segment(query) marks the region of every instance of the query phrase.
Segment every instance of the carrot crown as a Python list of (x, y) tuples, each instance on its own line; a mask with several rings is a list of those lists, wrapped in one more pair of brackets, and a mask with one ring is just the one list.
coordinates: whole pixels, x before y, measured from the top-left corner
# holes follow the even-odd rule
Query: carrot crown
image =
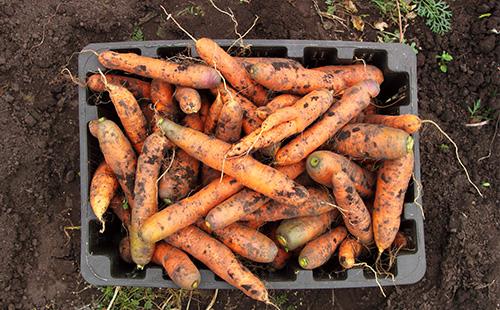
[(316, 157), (311, 157), (309, 160), (309, 162), (310, 166), (314, 168), (318, 166), (320, 162), (320, 159)]
[(410, 136), (409, 136), (406, 142), (406, 148), (408, 153), (412, 151), (413, 149), (414, 143), (414, 139)]
[(308, 259), (305, 257), (301, 258), (299, 260), (299, 265), (304, 268), (307, 267), (308, 263)]

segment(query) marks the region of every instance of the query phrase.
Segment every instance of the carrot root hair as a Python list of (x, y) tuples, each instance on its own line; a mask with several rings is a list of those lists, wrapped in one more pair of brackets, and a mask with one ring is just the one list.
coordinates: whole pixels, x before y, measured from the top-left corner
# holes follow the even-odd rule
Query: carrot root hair
[[(175, 148), (173, 148), (172, 154), (169, 165), (167, 167), (163, 173), (158, 177), (157, 182), (158, 183), (165, 175), (171, 168), (174, 162), (175, 157), (176, 153)], [(160, 119), (158, 122), (160, 125), (162, 121), (163, 123), (163, 119)], [(168, 202), (164, 200), (167, 204), (168, 204)], [(169, 200), (171, 205), (172, 202)]]
[(359, 262), (361, 263), (356, 263), (352, 266), (358, 267), (362, 267), (367, 268), (372, 272), (374, 273), (375, 281), (381, 292), (384, 297), (387, 297), (379, 281), (378, 276), (378, 272), (372, 267), (366, 263), (364, 262)]
[(425, 216), (422, 204), (418, 201), (421, 197), (422, 189), (422, 184), (416, 178), (414, 172), (412, 175), (412, 178), (416, 185), (416, 190), (417, 192), (413, 202), (414, 202), (414, 204), (418, 206), (421, 211), (422, 217), (425, 221)]
[(163, 5), (160, 5), (160, 7), (163, 11), (166, 16), (167, 16), (167, 20), (172, 19), (172, 20), (177, 27), (186, 34), (189, 38), (195, 42), (198, 40), (193, 36), (178, 23), (172, 15), (173, 14), (168, 13)]

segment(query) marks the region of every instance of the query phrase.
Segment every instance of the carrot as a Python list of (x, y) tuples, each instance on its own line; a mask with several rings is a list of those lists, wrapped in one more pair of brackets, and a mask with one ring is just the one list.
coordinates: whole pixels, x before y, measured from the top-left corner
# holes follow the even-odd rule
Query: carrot
[(263, 263), (267, 263), (272, 262), (277, 254), (277, 246), (273, 241), (255, 229), (238, 223), (234, 223), (224, 228), (215, 230), (214, 229), (213, 234), (230, 249), (235, 253), (252, 261)]
[(399, 231), (396, 235), (394, 241), (393, 240), (392, 247), (394, 248), (398, 251), (401, 249), (406, 248), (408, 245), (408, 240), (406, 236), (401, 232)]
[(318, 216), (309, 216), (290, 219), (283, 220), (277, 229), (276, 233), (278, 242), (288, 251), (296, 249), (319, 236), (327, 230), (334, 218), (334, 212), (328, 212)]
[(313, 69), (319, 71), (331, 74), (335, 76), (335, 77), (344, 81), (347, 87), (354, 85), (364, 80), (372, 79), (376, 81), (380, 85), (384, 80), (383, 74), (381, 70), (375, 66), (363, 64), (356, 64), (352, 65), (334, 65), (318, 67)]
[(202, 185), (205, 186), (214, 180), (218, 178), (220, 178), (221, 172), (211, 168), (210, 167), (206, 165), (202, 165), (201, 177), (202, 181)]
[(205, 164), (217, 170), (221, 171), (233, 177), (239, 182), (245, 186), (280, 202), (298, 206), (305, 202), (308, 198), (308, 192), (304, 187), (294, 182), (283, 173), (263, 164), (248, 156), (237, 158), (227, 158), (226, 153), (232, 146), (217, 139), (212, 138), (200, 132), (176, 124), (165, 118), (159, 125), (162, 130), (171, 141), (192, 156), (203, 162)]
[(242, 127), (243, 115), (243, 111), (241, 107), (238, 102), (234, 100), (229, 100), (231, 101), (226, 102), (222, 108), (219, 116), (216, 128), (215, 136), (219, 139), (229, 143), (233, 143), (239, 140), (241, 135)]
[(93, 211), (97, 218), (102, 224), (102, 228), (101, 232), (105, 231), (104, 230), (105, 224), (103, 217), (104, 214), (108, 208), (113, 197), (115, 193), (118, 188), (118, 182), (110, 167), (109, 167), (104, 160), (97, 168), (92, 178), (91, 183), (89, 197), (90, 195), (90, 204)]
[[(208, 116), (211, 104), (210, 101), (209, 97), (204, 93), (202, 93), (200, 94), (201, 98), (201, 107), (199, 113), (199, 114), (202, 124), (205, 124)], [(203, 132), (203, 127), (202, 130)]]
[(174, 90), (172, 85), (164, 81), (157, 79), (153, 79), (151, 83), (151, 100), (154, 108), (162, 115), (170, 119), (175, 119), (179, 111), (173, 99)]
[(239, 223), (248, 227), (258, 230), (267, 223), (264, 221), (240, 221)]
[(130, 209), (122, 193), (118, 194), (116, 194), (113, 198), (110, 203), (110, 207), (114, 213), (119, 219), (122, 223), (125, 228), (128, 228), (130, 224)]
[(244, 186), (229, 176), (225, 176), (222, 180), (216, 179), (202, 189), (190, 196), (173, 204), (148, 218), (141, 227), (139, 234), (142, 239), (147, 242), (153, 243), (165, 238), (179, 230), (196, 222), (201, 217), (205, 216), (209, 210), (236, 193), (242, 189)]
[(268, 99), (267, 91), (261, 86), (251, 79), (248, 73), (240, 62), (225, 51), (213, 40), (206, 38), (201, 38), (196, 41), (196, 49), (201, 58), (209, 65), (219, 70), (228, 82), (236, 89), (259, 106), (267, 103)]
[(278, 151), (276, 155), (275, 162), (279, 165), (285, 165), (297, 162), (305, 158), (329, 139), (351, 119), (358, 114), (369, 105), (370, 99), (378, 94), (380, 89), (378, 84), (372, 80), (368, 80), (359, 83), (345, 91), (340, 101), (331, 106), (322, 118), (299, 135)]
[(198, 269), (184, 252), (164, 242), (159, 242), (156, 246), (152, 260), (155, 264), (163, 266), (166, 272), (173, 282), (181, 288), (191, 290), (197, 288), (201, 280), (201, 276)]
[(337, 211), (334, 206), (335, 202), (326, 191), (315, 188), (306, 188), (310, 194), (310, 199), (305, 203), (299, 207), (296, 207), (271, 201), (265, 204), (253, 212), (242, 217), (241, 220), (246, 221), (258, 221), (271, 222), (286, 219), (307, 216), (318, 216), (324, 213), (334, 210), (335, 214)]
[(333, 97), (330, 91), (326, 90), (318, 90), (310, 93), (297, 101), (293, 106), (280, 109), (272, 114), (263, 122), (261, 127), (242, 139), (232, 147), (226, 156), (239, 156), (251, 149), (259, 149), (281, 141), (290, 136), (301, 132), (325, 112), (329, 108), (333, 101)]
[(344, 240), (347, 235), (346, 229), (342, 226), (339, 226), (332, 230), (309, 242), (305, 246), (300, 252), (298, 260), (301, 267), (305, 269), (313, 269), (319, 267), (327, 262), (331, 257), (340, 243)]
[(156, 124), (156, 114), (154, 110), (153, 111), (153, 106), (149, 104), (144, 104), (146, 105), (140, 105), (141, 111), (144, 116), (146, 120), (146, 131), (148, 134), (152, 132), (154, 132), (158, 130), (158, 128)]
[[(114, 84), (112, 85), (122, 86), (126, 88), (133, 94), (135, 98), (140, 99), (150, 99), (151, 86), (149, 82), (144, 81), (131, 77), (112, 74), (105, 74), (106, 80), (108, 84)], [(102, 92), (106, 91), (105, 82), (100, 74), (92, 74), (87, 80), (87, 85), (89, 89), (95, 92)]]
[(364, 198), (369, 198), (373, 196), (375, 188), (376, 178), (375, 174), (367, 170), (362, 168), (353, 162), (341, 155), (339, 155), (329, 151), (316, 151), (308, 156), (306, 163), (306, 168), (309, 176), (315, 181), (325, 186), (332, 187), (332, 175), (337, 171), (342, 171), (348, 175), (359, 195)]
[(120, 70), (155, 79), (160, 79), (172, 84), (201, 89), (207, 89), (215, 87), (221, 83), (221, 79), (216, 70), (207, 66), (198, 64), (179, 64), (166, 60), (153, 58), (142, 56), (132, 53), (119, 53), (111, 51), (104, 51), (99, 54), (98, 59), (101, 64), (107, 68)]
[(259, 107), (255, 110), (257, 115), (260, 119), (264, 120), (271, 114), (275, 112), (280, 109), (294, 105), (297, 100), (299, 100), (299, 97), (294, 95), (288, 94), (282, 94), (269, 101), (267, 105)]
[(136, 170), (136, 155), (130, 143), (117, 125), (113, 122), (103, 117), (98, 120), (89, 121), (89, 129), (92, 135), (98, 139), (100, 147), (106, 162), (112, 170), (118, 181), (128, 202), (129, 206), (133, 206), (134, 196), (133, 197), (135, 176)]
[(154, 243), (145, 242), (138, 237), (138, 232), (145, 220), (158, 211), (158, 188), (157, 181), (163, 158), (168, 146), (168, 141), (166, 137), (159, 132), (149, 135), (145, 142), (142, 151), (137, 160), (137, 167), (134, 191), (134, 200), (135, 204), (131, 210), (131, 224), (129, 228), (129, 233), (131, 248), (131, 253), (133, 261), (140, 267), (149, 263), (154, 251)]
[(414, 162), (413, 151), (400, 158), (393, 160), (385, 160), (378, 172), (377, 185), (372, 216), (373, 218), (373, 225), (374, 239), (378, 249), (379, 253), (390, 247), (394, 240), (398, 231), (400, 224), (400, 218), (403, 207), (405, 193), (408, 187), (409, 181), (412, 175)]
[(216, 92), (216, 97), (210, 108), (206, 121), (204, 123), (204, 133), (209, 134), (213, 134), (215, 131), (218, 119), (219, 119), (220, 114), (223, 107), (224, 103), (220, 94), (220, 93)]
[[(278, 61), (271, 63), (258, 63), (251, 66), (250, 71), (251, 77), (258, 83), (271, 90), (281, 92), (289, 92), (297, 94), (306, 94), (314, 90), (325, 89), (329, 89), (338, 93), (362, 81), (369, 79), (371, 76), (361, 77), (355, 72), (348, 72), (345, 74), (337, 74), (329, 72), (324, 72), (317, 70), (307, 69), (299, 65), (288, 62), (283, 62)], [(377, 75), (376, 83), (379, 84), (380, 80)]]
[(344, 269), (351, 269), (354, 265), (358, 256), (362, 253), (363, 249), (363, 245), (357, 240), (349, 237), (344, 239), (340, 245), (339, 250), (339, 262)]
[(416, 132), (420, 129), (422, 123), (421, 119), (417, 116), (412, 114), (406, 114), (394, 116), (386, 115), (379, 115), (376, 114), (372, 115), (366, 115), (363, 120), (363, 122), (373, 124), (379, 124), (403, 130), (409, 134)]
[(259, 63), (288, 62), (294, 65), (301, 66), (302, 66), (300, 63), (292, 59), (284, 58), (262, 57), (234, 57), (238, 62), (242, 64), (244, 68), (248, 71), (250, 71), (252, 65)]
[[(212, 229), (219, 229), (227, 226), (237, 221), (244, 216), (251, 213), (271, 200), (271, 199), (264, 195), (249, 189), (243, 189), (243, 190), (232, 196), (208, 212), (205, 218), (206, 225)], [(281, 171), (290, 178), (293, 179), (300, 175), (305, 169), (303, 161), (299, 163), (289, 166), (278, 167), (277, 170)]]
[(147, 121), (132, 93), (122, 86), (117, 86), (112, 84), (108, 84), (107, 87), (111, 100), (119, 117), (127, 136), (137, 152), (140, 153), (143, 143), (147, 136)]
[(335, 136), (332, 142), (332, 149), (337, 152), (353, 158), (362, 159), (372, 159), (376, 160), (393, 159), (402, 157), (413, 150), (413, 138), (404, 131), (382, 125), (372, 124), (349, 124), (340, 130)]
[(231, 285), (239, 289), (248, 296), (259, 301), (268, 302), (268, 293), (263, 283), (245, 267), (240, 263), (232, 252), (226, 246), (199, 229), (193, 226), (189, 226), (167, 238), (167, 242), (176, 247), (188, 253), (204, 264), (212, 271)]
[(369, 115), (372, 115), (377, 113), (377, 109), (375, 105), (373, 104), (371, 104), (363, 110), (357, 116), (350, 120), (348, 124), (364, 123), (364, 119)]
[(128, 236), (126, 236), (122, 238), (119, 244), (119, 250), (120, 258), (127, 263), (131, 264), (133, 263), (130, 250), (130, 241)]
[(198, 92), (193, 88), (177, 86), (176, 90), (174, 95), (179, 104), (180, 109), (187, 114), (197, 113), (201, 108), (201, 98)]
[(277, 245), (277, 253), (274, 259), (271, 263), (271, 267), (275, 270), (279, 270), (284, 268), (286, 264), (291, 257), (292, 256), (290, 252), (285, 251), (282, 247), (280, 247), (276, 237), (276, 233), (277, 225), (273, 226), (269, 234), (269, 236), (273, 242)]

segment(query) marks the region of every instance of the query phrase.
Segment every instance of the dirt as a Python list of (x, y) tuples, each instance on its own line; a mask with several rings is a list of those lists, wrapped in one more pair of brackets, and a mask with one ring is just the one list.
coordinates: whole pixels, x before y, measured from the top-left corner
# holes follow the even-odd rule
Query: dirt
[[(100, 292), (85, 283), (79, 273), (79, 231), (70, 227), (79, 226), (79, 157), (77, 87), (59, 72), (66, 66), (73, 73), (77, 72), (75, 53), (91, 42), (129, 40), (136, 24), (142, 29), (146, 40), (187, 38), (171, 23), (160, 16), (159, 1), (10, 1), (0, 0), (0, 95), (0, 197), (0, 252), (0, 303), (4, 309), (53, 308), (80, 308), (91, 303)], [(500, 7), (496, 1), (458, 1), (449, 1), (454, 15), (451, 32), (443, 36), (433, 35), (419, 18), (412, 22), (404, 36), (422, 49), (417, 54), (420, 116), (436, 121), (459, 145), (463, 160), (476, 184), (488, 182), (491, 187), (481, 187), (484, 198), (479, 197), (466, 179), (454, 156), (452, 145), (431, 125), (426, 124), (421, 133), (421, 152), (427, 270), (424, 279), (417, 284), (386, 289), (388, 297), (384, 298), (377, 289), (360, 289), (272, 292), (273, 296), (284, 296), (283, 308), (312, 309), (334, 306), (339, 309), (399, 308), (498, 309), (500, 305), (499, 274), (499, 214), (500, 150), (498, 137), (492, 146), (491, 157), (478, 162), (479, 158), (487, 154), (494, 133), (495, 121), (479, 127), (465, 127), (471, 121), (467, 107), (480, 98), (483, 106), (498, 111), (500, 104), (498, 99), (500, 50), (497, 35), (490, 31), (500, 27)], [(243, 32), (258, 14), (259, 20), (247, 38), (274, 39), (313, 39), (376, 40), (376, 32), (366, 24), (364, 33), (328, 21), (323, 26), (310, 1), (217, 1), (221, 7), (231, 6)], [(181, 14), (178, 19), (195, 37), (234, 38), (232, 22), (205, 2), (197, 1), (182, 5), (175, 1), (163, 1), (163, 5), (175, 14), (192, 5), (201, 7), (205, 15)], [(237, 291), (222, 291), (215, 308), (259, 308), (263, 306), (245, 299)], [(454, 56), (446, 74), (439, 71), (436, 56), (445, 50)], [(372, 23), (378, 19), (377, 11), (366, 1), (356, 1), (360, 11), (371, 15), (364, 20)], [(478, 18), (483, 13), (492, 13), (488, 18)], [(201, 306), (208, 304), (208, 299), (202, 299)]]

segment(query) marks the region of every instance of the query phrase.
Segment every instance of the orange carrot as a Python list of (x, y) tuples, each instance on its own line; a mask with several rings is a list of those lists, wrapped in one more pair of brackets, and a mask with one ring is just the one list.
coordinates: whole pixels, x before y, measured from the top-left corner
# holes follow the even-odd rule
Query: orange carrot
[(196, 49), (201, 58), (209, 65), (219, 70), (228, 82), (236, 89), (241, 92), (244, 96), (248, 98), (258, 105), (262, 105), (266, 104), (268, 100), (267, 96), (267, 92), (264, 88), (253, 81), (244, 67), (239, 61), (231, 56), (212, 40), (207, 38), (201, 38), (196, 41)]
[(417, 116), (412, 114), (406, 114), (394, 116), (386, 115), (379, 115), (375, 114), (373, 115), (366, 115), (363, 120), (363, 122), (368, 123), (375, 124), (379, 124), (403, 130), (409, 134), (416, 132), (420, 129), (422, 123), (421, 119)]
[(272, 262), (277, 254), (277, 246), (273, 241), (255, 229), (238, 223), (234, 223), (224, 228), (213, 231), (214, 235), (230, 249), (235, 253), (252, 261), (264, 263)]
[(299, 100), (299, 97), (294, 95), (288, 94), (283, 94), (276, 97), (270, 101), (267, 105), (259, 107), (255, 110), (257, 114), (260, 119), (264, 120), (271, 114), (275, 112), (280, 109), (294, 105), (297, 100)]
[(215, 136), (221, 140), (229, 143), (233, 143), (239, 140), (241, 135), (242, 127), (243, 115), (243, 111), (239, 103), (235, 100), (231, 100), (226, 102), (222, 108), (219, 116), (216, 128)]
[(267, 223), (264, 221), (240, 221), (239, 223), (248, 227), (258, 230)]
[[(270, 198), (264, 195), (249, 189), (244, 189), (226, 200), (208, 212), (205, 218), (206, 225), (212, 229), (219, 229), (227, 226), (237, 221), (242, 217), (249, 214), (270, 201)], [(304, 162), (302, 162), (289, 166), (278, 167), (277, 170), (282, 172), (290, 178), (293, 179), (300, 175), (305, 170)]]
[(349, 124), (340, 130), (335, 136), (332, 142), (332, 149), (337, 152), (358, 159), (372, 159), (377, 160), (390, 159), (394, 159), (402, 157), (413, 150), (413, 138), (405, 132), (401, 130), (381, 125), (373, 124)]
[(128, 228), (130, 224), (130, 209), (127, 202), (126, 201), (124, 196), (120, 193), (121, 194), (116, 194), (113, 198), (110, 203), (110, 208), (113, 212), (119, 219), (122, 223), (124, 227), (128, 229)]
[(369, 212), (360, 196), (355, 189), (354, 184), (350, 179), (348, 175), (341, 170), (333, 172), (332, 179), (332, 187), (334, 196), (339, 207), (342, 211), (341, 213), (344, 220), (344, 223), (349, 232), (360, 241), (363, 245), (369, 245), (373, 243), (373, 235), (371, 217)]
[(344, 81), (347, 87), (354, 85), (364, 80), (372, 79), (376, 81), (380, 85), (384, 80), (383, 74), (380, 69), (376, 67), (371, 65), (361, 64), (356, 64), (352, 65), (345, 65), (337, 66), (335, 65), (319, 67), (312, 69), (315, 70), (320, 71), (334, 75), (338, 79), (340, 79)]
[(201, 276), (197, 268), (186, 254), (180, 250), (164, 242), (159, 242), (156, 246), (152, 260), (155, 264), (163, 266), (166, 272), (173, 282), (181, 288), (191, 290), (197, 288), (201, 280)]
[(375, 174), (367, 170), (362, 168), (353, 162), (343, 156), (327, 151), (316, 151), (308, 156), (306, 164), (306, 168), (309, 175), (313, 180), (325, 186), (332, 187), (332, 176), (335, 171), (339, 171), (341, 170), (348, 175), (359, 195), (364, 198), (368, 198), (373, 196), (375, 188), (376, 178)]
[(129, 228), (129, 232), (132, 260), (140, 267), (145, 266), (150, 260), (154, 251), (154, 243), (145, 242), (138, 237), (138, 232), (145, 220), (158, 211), (158, 188), (157, 181), (163, 158), (168, 146), (168, 141), (166, 137), (159, 132), (149, 135), (145, 142), (142, 151), (137, 161), (137, 168), (134, 191), (134, 200), (135, 204), (131, 210), (131, 224)]
[(205, 186), (214, 180), (220, 178), (220, 171), (213, 169), (206, 165), (202, 165), (201, 177), (202, 181), (202, 185)]
[(319, 267), (327, 262), (331, 257), (339, 245), (344, 239), (347, 235), (346, 229), (342, 226), (339, 226), (332, 230), (309, 242), (306, 245), (300, 252), (298, 261), (301, 267), (305, 269), (313, 269)]
[(280, 247), (276, 237), (276, 232), (277, 226), (273, 226), (270, 232), (269, 236), (277, 246), (278, 251), (276, 256), (270, 265), (274, 270), (278, 270), (283, 269), (288, 261), (291, 257), (292, 256), (290, 252), (285, 251), (282, 247)]
[(364, 120), (368, 115), (372, 115), (377, 113), (377, 109), (375, 105), (373, 104), (371, 104), (369, 105), (355, 117), (349, 121), (349, 124), (362, 123), (366, 122)]
[(400, 249), (407, 248), (408, 244), (408, 240), (406, 236), (401, 232), (399, 231), (396, 235), (394, 240), (392, 244), (392, 247), (396, 249), (396, 251), (399, 251)]
[[(107, 83), (127, 88), (134, 96), (137, 100), (144, 99), (150, 99), (151, 86), (149, 82), (144, 81), (134, 78), (126, 76), (122, 76), (113, 74), (105, 74), (106, 79)], [(104, 80), (100, 74), (92, 74), (87, 80), (87, 85), (92, 91), (97, 92), (102, 92), (106, 91)]]
[(279, 165), (285, 165), (297, 162), (305, 158), (329, 139), (351, 119), (361, 112), (365, 108), (369, 105), (371, 98), (379, 94), (379, 86), (374, 80), (367, 80), (359, 83), (345, 91), (340, 101), (332, 105), (322, 118), (299, 135), (277, 152), (275, 162)]
[[(199, 113), (199, 114), (202, 124), (205, 124), (208, 116), (211, 104), (209, 97), (204, 93), (202, 93), (200, 94), (201, 98), (201, 107)], [(203, 127), (202, 130), (203, 132)]]
[(165, 118), (159, 125), (162, 130), (171, 141), (192, 156), (203, 162), (205, 164), (217, 170), (221, 171), (233, 177), (239, 182), (245, 186), (280, 202), (298, 206), (305, 202), (308, 198), (308, 192), (304, 187), (294, 182), (283, 173), (259, 162), (249, 156), (236, 158), (227, 158), (226, 154), (231, 145), (217, 139), (212, 138), (200, 132), (176, 124)]
[(179, 111), (177, 106), (174, 102), (173, 97), (174, 91), (172, 85), (164, 81), (158, 79), (154, 79), (151, 83), (151, 100), (154, 108), (162, 115), (170, 119), (175, 119)]
[(155, 79), (160, 79), (172, 84), (201, 89), (207, 89), (215, 87), (221, 83), (221, 79), (216, 70), (207, 66), (198, 64), (178, 64), (167, 60), (150, 58), (132, 53), (119, 53), (111, 51), (104, 51), (99, 54), (98, 59), (101, 64), (107, 68), (120, 70)]
[(405, 194), (411, 177), (413, 172), (413, 167), (414, 161), (413, 152), (409, 152), (403, 157), (393, 160), (385, 160), (378, 172), (377, 187), (372, 215), (373, 217), (373, 225), (374, 237), (379, 253), (390, 247), (394, 240), (398, 231), (400, 224), (400, 218), (403, 208)]
[(231, 285), (239, 289), (248, 296), (258, 301), (269, 302), (267, 290), (262, 282), (237, 260), (234, 254), (224, 245), (196, 227), (189, 226), (167, 238), (167, 242), (176, 247), (185, 251), (207, 266), (212, 271)]
[(102, 224), (102, 228), (101, 232), (105, 231), (104, 230), (105, 224), (103, 217), (104, 214), (108, 208), (113, 197), (115, 193), (118, 188), (118, 182), (110, 167), (109, 167), (104, 160), (97, 168), (92, 178), (91, 183), (89, 195), (90, 197), (90, 204), (93, 211), (97, 218)]
[(339, 261), (341, 265), (344, 269), (349, 269), (354, 267), (356, 260), (363, 250), (363, 245), (357, 240), (349, 237), (344, 239), (339, 248)]
[(201, 108), (201, 98), (198, 92), (193, 88), (177, 86), (176, 90), (174, 95), (179, 104), (180, 109), (187, 114), (197, 113)]
[(132, 264), (133, 263), (130, 250), (130, 241), (128, 236), (126, 236), (122, 238), (119, 244), (119, 250), (120, 258), (124, 261), (130, 264)]
[(252, 65), (259, 63), (287, 62), (293, 65), (299, 66), (303, 66), (300, 63), (292, 59), (284, 58), (261, 57), (260, 57), (233, 57), (239, 62), (240, 62), (247, 71), (250, 71)]
[[(324, 90), (318, 90), (310, 93), (297, 101), (293, 106), (283, 108), (273, 113), (263, 122), (261, 127), (242, 139), (230, 149), (227, 155), (229, 157), (242, 155), (252, 149), (256, 150), (273, 144), (302, 131), (319, 117), (329, 108), (333, 101), (333, 97), (330, 91)], [(293, 111), (296, 113), (289, 113)]]
[(209, 134), (211, 134), (215, 132), (216, 126), (222, 109), (224, 105), (221, 95), (217, 91), (216, 96), (216, 97), (210, 108), (206, 121), (204, 123), (204, 133)]
[(133, 197), (135, 176), (136, 170), (136, 155), (130, 143), (117, 125), (113, 122), (105, 118), (101, 118), (98, 120), (89, 121), (89, 129), (92, 135), (98, 139), (100, 148), (104, 156), (105, 160), (115, 175), (127, 199), (129, 206), (133, 206), (134, 196)]
[(277, 229), (276, 233), (278, 242), (288, 251), (296, 249), (319, 236), (327, 230), (334, 218), (334, 212), (328, 212), (318, 216), (309, 216), (290, 219), (283, 220)]

